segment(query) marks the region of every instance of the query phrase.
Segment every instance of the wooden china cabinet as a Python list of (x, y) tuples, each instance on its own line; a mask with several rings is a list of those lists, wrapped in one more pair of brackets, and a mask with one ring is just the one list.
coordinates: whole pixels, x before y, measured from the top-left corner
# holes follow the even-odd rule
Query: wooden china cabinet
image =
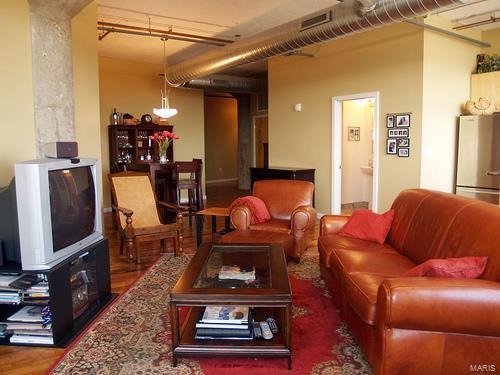
[[(108, 125), (109, 139), (109, 145), (110, 167), (112, 173), (124, 170), (123, 166), (132, 162), (145, 161), (158, 161), (159, 157), (158, 146), (156, 142), (149, 140), (149, 136), (151, 136), (156, 132), (160, 133), (165, 130), (172, 132), (174, 127), (170, 125), (144, 124), (138, 125)], [(173, 143), (168, 147), (167, 156), (170, 161), (174, 161), (173, 154)]]

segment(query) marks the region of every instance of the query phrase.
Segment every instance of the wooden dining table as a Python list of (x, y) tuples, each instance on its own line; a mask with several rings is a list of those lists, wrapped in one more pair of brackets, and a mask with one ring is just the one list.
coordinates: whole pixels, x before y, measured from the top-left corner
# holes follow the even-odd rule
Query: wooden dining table
[(164, 200), (170, 203), (174, 203), (179, 204), (176, 200), (176, 193), (170, 194), (166, 191), (159, 191), (159, 176), (164, 175), (163, 179), (164, 178), (169, 179), (173, 179), (173, 173), (175, 169), (175, 162), (160, 163), (160, 162), (139, 161), (137, 162), (132, 162), (127, 166), (128, 170), (149, 173), (152, 184), (156, 190), (157, 196), (163, 197)]

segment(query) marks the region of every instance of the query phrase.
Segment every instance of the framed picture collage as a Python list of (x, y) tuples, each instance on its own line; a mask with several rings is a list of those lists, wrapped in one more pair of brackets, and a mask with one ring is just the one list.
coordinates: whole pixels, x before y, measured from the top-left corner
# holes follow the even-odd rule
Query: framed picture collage
[(410, 140), (409, 133), (411, 121), (411, 113), (393, 114), (386, 114), (387, 139), (386, 146), (386, 153), (390, 155), (396, 155), (399, 157), (410, 157)]

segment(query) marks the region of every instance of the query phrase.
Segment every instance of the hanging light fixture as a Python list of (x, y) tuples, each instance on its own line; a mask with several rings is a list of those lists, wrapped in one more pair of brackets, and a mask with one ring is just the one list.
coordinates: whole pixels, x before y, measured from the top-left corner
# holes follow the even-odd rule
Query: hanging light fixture
[(164, 88), (161, 92), (162, 98), (161, 108), (154, 108), (153, 113), (161, 118), (166, 119), (174, 116), (179, 112), (174, 108), (170, 108), (169, 103), (169, 95), (170, 87), (167, 92), (166, 69), (166, 47), (165, 45), (167, 38), (162, 38), (163, 44), (163, 70)]

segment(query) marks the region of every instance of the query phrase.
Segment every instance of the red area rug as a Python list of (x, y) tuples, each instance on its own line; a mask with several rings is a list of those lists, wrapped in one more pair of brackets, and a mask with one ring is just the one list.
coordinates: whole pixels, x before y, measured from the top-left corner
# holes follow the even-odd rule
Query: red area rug
[(292, 371), (288, 371), (286, 359), (237, 359), (233, 358), (181, 359), (177, 368), (171, 368), (171, 351), (169, 309), (169, 292), (189, 261), (189, 256), (173, 257), (165, 254), (128, 290), (70, 347), (49, 372), (55, 374), (203, 374), (211, 375), (244, 374), (371, 374), (370, 368), (347, 328), (340, 320), (327, 289), (319, 276), (318, 256), (311, 249), (298, 265), (294, 264), (288, 265), (293, 295), (292, 324)]

